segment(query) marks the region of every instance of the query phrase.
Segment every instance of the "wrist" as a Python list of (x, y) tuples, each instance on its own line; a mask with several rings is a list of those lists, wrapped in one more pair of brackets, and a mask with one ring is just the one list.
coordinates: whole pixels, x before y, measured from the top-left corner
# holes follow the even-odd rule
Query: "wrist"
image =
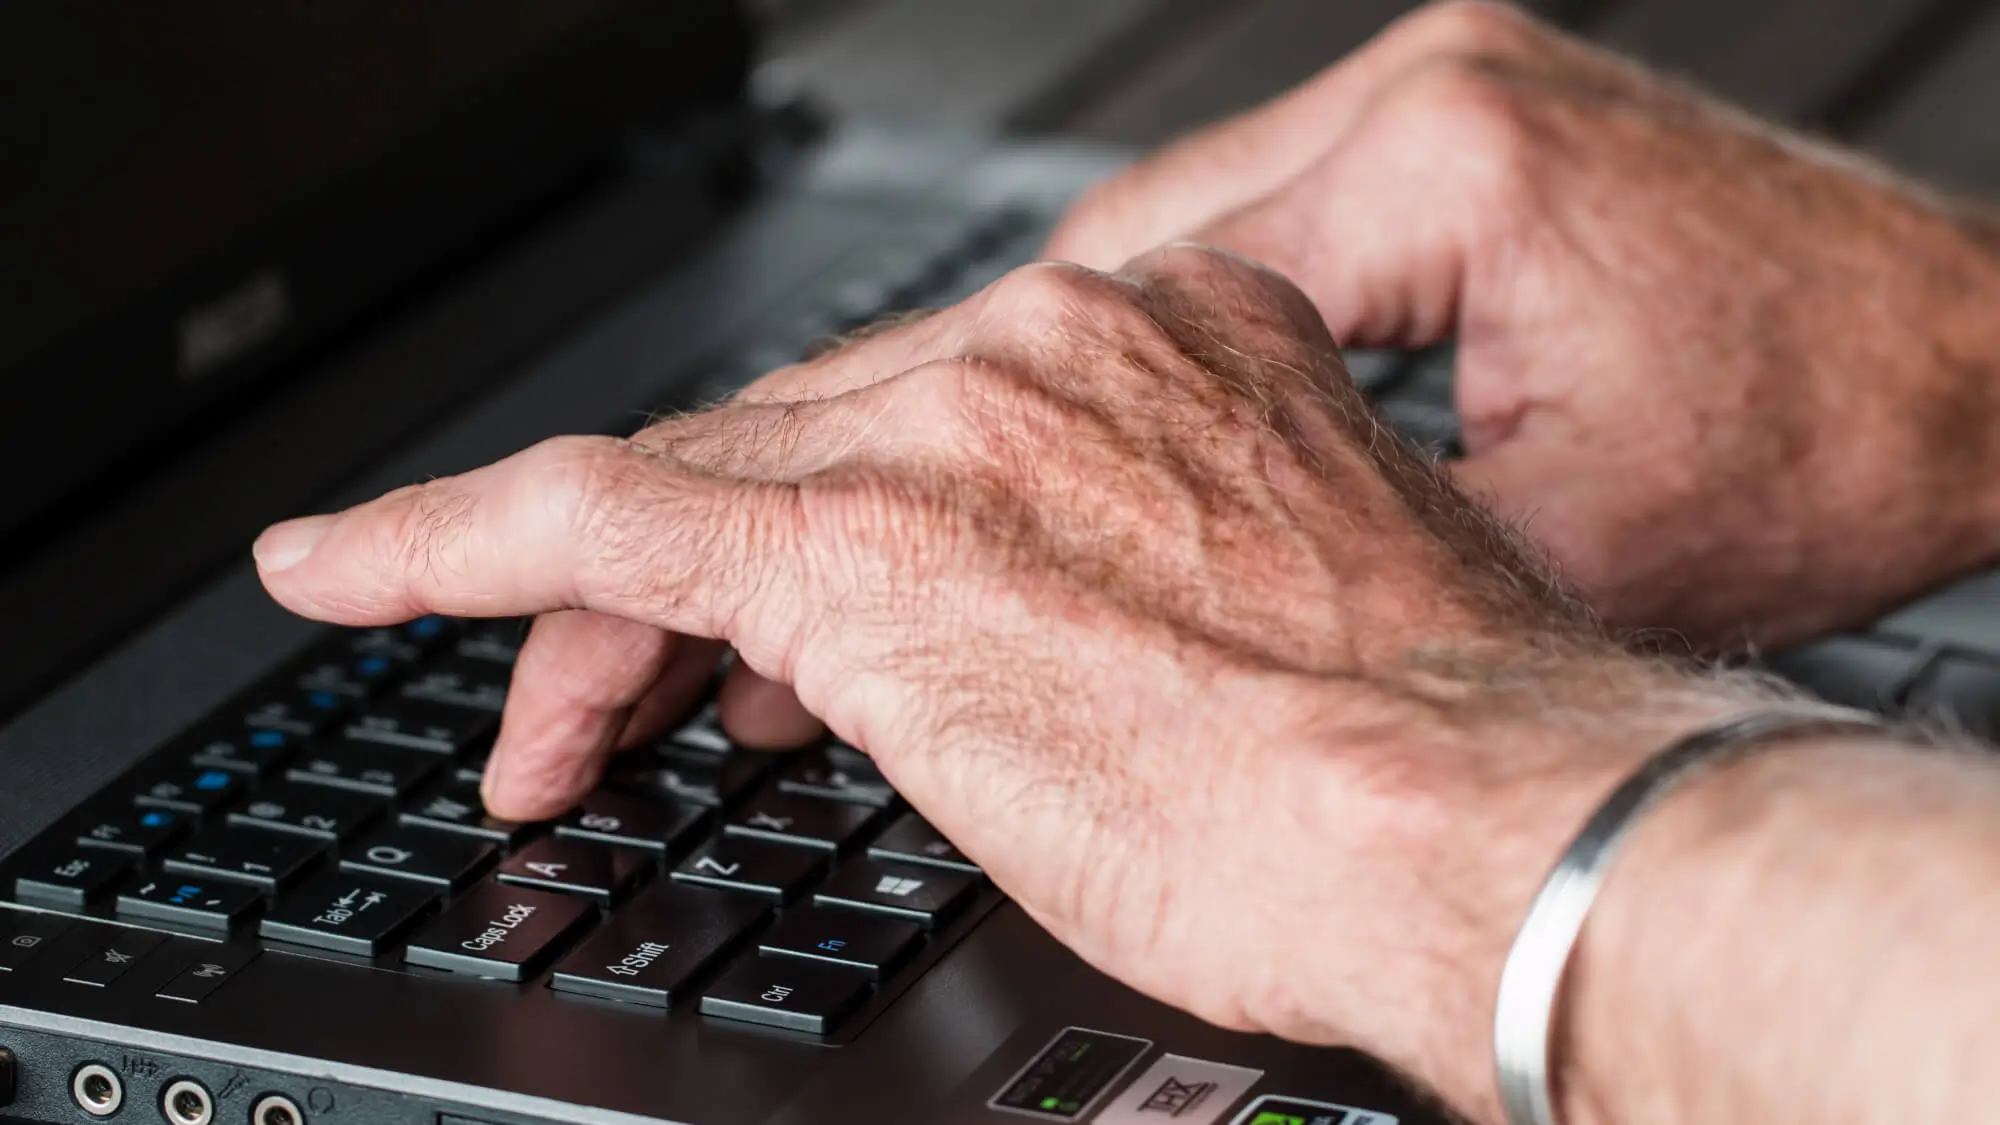
[(1552, 1050), (1565, 1125), (1649, 1125), (1688, 1121), (1809, 1120), (1829, 1125), (1885, 1119), (1946, 1120), (1979, 1115), (1986, 1092), (1956, 1080), (1982, 1071), (1979, 1044), (1991, 1042), (1993, 991), (1984, 984), (2000, 834), (1990, 825), (2000, 780), (1986, 764), (1858, 735), (1778, 747), (1696, 777), (1639, 824), (1614, 866), (1573, 959)]
[[(1319, 807), (1338, 809), (1345, 843), (1367, 841), (1366, 874), (1337, 869), (1319, 910), (1340, 919), (1350, 958), (1329, 956), (1324, 945), (1297, 951), (1294, 959), (1315, 986), (1300, 995), (1302, 1028), (1270, 1028), (1282, 1035), (1358, 1045), (1418, 1078), (1462, 1113), (1479, 1122), (1501, 1121), (1490, 1032), (1501, 967), (1530, 902), (1575, 832), (1612, 790), (1657, 751), (1686, 734), (1769, 701), (1760, 686), (1728, 678), (1694, 679), (1646, 662), (1601, 653), (1545, 683), (1518, 682), (1470, 701), (1432, 701), (1363, 730), (1337, 725), (1317, 741), (1327, 749), (1310, 784)], [(1350, 1027), (1313, 1027), (1312, 1015), (1327, 1011), (1356, 1014)]]

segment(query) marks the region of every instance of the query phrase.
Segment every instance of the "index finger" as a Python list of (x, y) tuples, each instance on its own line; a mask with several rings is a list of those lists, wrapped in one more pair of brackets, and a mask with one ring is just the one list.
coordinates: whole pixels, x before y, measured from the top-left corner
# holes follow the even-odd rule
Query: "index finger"
[[(388, 624), (428, 613), (483, 617), (525, 615), (564, 609), (590, 609), (678, 632), (759, 646), (776, 638), (743, 636), (739, 624), (750, 604), (796, 603), (799, 572), (797, 493), (786, 486), (713, 477), (619, 439), (573, 437), (554, 439), (479, 470), (406, 488), (340, 513), (278, 525), (261, 536), (254, 550), (266, 588), (285, 606), (305, 616), (346, 625)], [(783, 615), (759, 614), (759, 621), (782, 621)]]

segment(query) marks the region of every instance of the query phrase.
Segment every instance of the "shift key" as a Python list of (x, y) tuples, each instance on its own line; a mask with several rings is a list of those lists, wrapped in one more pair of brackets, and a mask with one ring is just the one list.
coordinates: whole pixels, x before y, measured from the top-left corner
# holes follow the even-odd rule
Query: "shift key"
[(405, 957), (408, 964), (509, 981), (528, 980), (596, 917), (595, 908), (576, 898), (488, 881), (463, 894), (410, 941)]

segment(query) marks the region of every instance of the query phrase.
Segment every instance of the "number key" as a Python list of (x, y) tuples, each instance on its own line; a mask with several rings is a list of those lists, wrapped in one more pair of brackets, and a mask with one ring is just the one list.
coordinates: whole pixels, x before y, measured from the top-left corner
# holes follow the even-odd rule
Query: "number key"
[(382, 812), (387, 803), (374, 796), (327, 787), (284, 782), (265, 787), (242, 808), (228, 815), (230, 824), (296, 833), (332, 840), (346, 840)]

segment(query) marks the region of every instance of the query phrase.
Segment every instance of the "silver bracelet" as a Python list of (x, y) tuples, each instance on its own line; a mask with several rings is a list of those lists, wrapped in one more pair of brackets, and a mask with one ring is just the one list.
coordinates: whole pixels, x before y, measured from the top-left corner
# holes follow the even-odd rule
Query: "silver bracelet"
[(1888, 723), (1867, 713), (1828, 706), (1803, 704), (1760, 711), (1718, 723), (1681, 739), (1659, 752), (1610, 795), (1576, 836), (1543, 885), (1517, 935), (1502, 969), (1494, 1028), (1494, 1048), (1503, 1103), (1510, 1125), (1557, 1125), (1549, 1073), (1551, 1038), (1564, 978), (1582, 928), (1601, 887), (1608, 867), (1629, 831), (1657, 804), (1700, 771), (1806, 735), (1887, 731)]

